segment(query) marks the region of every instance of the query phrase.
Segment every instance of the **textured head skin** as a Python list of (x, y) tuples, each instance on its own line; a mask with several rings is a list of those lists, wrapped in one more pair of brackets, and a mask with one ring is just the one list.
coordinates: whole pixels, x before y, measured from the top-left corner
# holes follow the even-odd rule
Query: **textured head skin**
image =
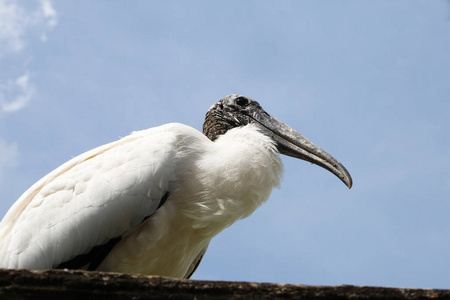
[(247, 125), (255, 121), (250, 116), (255, 109), (259, 110), (263, 110), (258, 102), (242, 95), (232, 94), (223, 98), (218, 102), (211, 106), (206, 115), (204, 124), (203, 125), (203, 132), (210, 140), (214, 141), (219, 136), (224, 134), (230, 129)]

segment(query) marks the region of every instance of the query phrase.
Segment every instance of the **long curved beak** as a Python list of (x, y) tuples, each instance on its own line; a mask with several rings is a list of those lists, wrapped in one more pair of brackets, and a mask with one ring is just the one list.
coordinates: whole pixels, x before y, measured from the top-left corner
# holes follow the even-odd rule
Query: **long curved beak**
[(312, 163), (322, 167), (329, 171), (338, 177), (348, 188), (352, 188), (352, 179), (350, 174), (342, 164), (329, 154), (314, 144), (290, 127), (267, 113), (261, 108), (262, 111), (254, 110), (250, 116), (255, 121), (262, 126), (262, 129), (276, 141), (278, 150), (282, 154), (301, 159)]

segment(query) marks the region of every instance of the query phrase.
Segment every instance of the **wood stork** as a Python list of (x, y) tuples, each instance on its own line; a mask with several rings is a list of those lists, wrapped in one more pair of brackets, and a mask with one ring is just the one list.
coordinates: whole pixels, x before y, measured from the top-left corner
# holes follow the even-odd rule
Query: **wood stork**
[(232, 94), (222, 99), (208, 110), (203, 127), (203, 134), (190, 127), (175, 123), (136, 132), (117, 141), (96, 148), (70, 160), (44, 177), (27, 190), (9, 210), (0, 224), (0, 267), (9, 268), (43, 269), (60, 268), (98, 270), (189, 278), (200, 262), (212, 238), (239, 219), (247, 217), (268, 198), (273, 188), (278, 186), (283, 169), (279, 153), (295, 157), (318, 165), (332, 172), (350, 188), (353, 181), (346, 169), (335, 159), (289, 127), (264, 111), (257, 102), (245, 96)]

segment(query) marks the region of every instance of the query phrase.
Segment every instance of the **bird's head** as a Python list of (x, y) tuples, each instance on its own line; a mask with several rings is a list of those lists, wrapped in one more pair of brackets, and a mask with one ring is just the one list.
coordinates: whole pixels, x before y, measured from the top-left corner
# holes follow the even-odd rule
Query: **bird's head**
[(207, 137), (213, 141), (219, 136), (226, 133), (230, 129), (247, 125), (252, 124), (256, 125), (262, 133), (270, 137), (275, 141), (279, 153), (304, 160), (320, 166), (326, 169), (334, 174), (350, 188), (352, 185), (352, 179), (346, 168), (333, 157), (315, 145), (290, 127), (269, 114), (255, 101), (245, 96), (233, 94), (225, 97), (215, 104), (208, 110), (203, 127), (203, 132)]

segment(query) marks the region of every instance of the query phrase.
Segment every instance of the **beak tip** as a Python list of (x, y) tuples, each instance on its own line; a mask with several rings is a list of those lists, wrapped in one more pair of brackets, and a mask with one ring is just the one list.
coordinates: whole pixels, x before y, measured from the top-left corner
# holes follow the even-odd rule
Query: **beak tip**
[(353, 184), (353, 183), (352, 179), (350, 175), (346, 176), (345, 176), (342, 181), (343, 181), (346, 186), (350, 189), (352, 188)]
[(353, 181), (351, 175), (343, 165), (339, 163), (339, 167), (335, 168), (337, 169), (337, 174), (335, 173), (344, 184), (350, 189), (351, 189), (353, 185)]

